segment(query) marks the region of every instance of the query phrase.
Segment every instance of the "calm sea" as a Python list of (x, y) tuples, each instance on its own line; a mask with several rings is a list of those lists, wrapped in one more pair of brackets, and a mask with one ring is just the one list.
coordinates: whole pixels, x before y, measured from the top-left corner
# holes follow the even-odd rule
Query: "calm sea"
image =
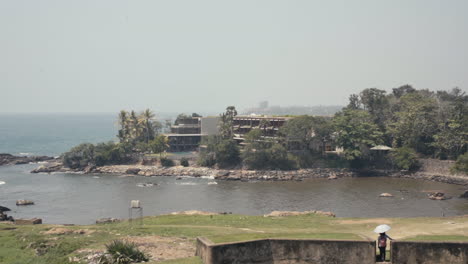
[(0, 114), (0, 153), (8, 153), (16, 155), (46, 155), (57, 156), (74, 146), (84, 142), (94, 143), (116, 139), (117, 127), (117, 114), (63, 114), (55, 113), (53, 114)]

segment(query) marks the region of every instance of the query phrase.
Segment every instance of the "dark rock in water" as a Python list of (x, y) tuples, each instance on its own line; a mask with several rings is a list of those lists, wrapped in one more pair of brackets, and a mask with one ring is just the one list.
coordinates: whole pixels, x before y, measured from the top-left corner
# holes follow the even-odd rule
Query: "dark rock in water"
[(128, 169), (127, 169), (125, 173), (128, 174), (132, 174), (137, 175), (140, 171), (140, 169), (138, 168), (130, 168)]
[(99, 218), (101, 219), (96, 220), (96, 224), (101, 224), (110, 223), (119, 222), (120, 220), (121, 219), (111, 218)]
[(468, 190), (466, 190), (461, 196), (460, 194), (460, 198), (468, 198)]
[(0, 206), (0, 213), (8, 211), (10, 211), (12, 210), (8, 208), (3, 206)]
[(441, 192), (434, 192), (429, 194), (428, 195), (429, 199), (434, 200), (444, 200), (452, 198), (450, 197), (445, 196), (445, 194)]
[(17, 200), (16, 203), (17, 206), (28, 205), (34, 205), (34, 202), (30, 200)]
[(0, 166), (3, 165), (13, 165), (26, 164), (34, 162), (38, 162), (51, 160), (55, 159), (53, 157), (45, 156), (14, 156), (10, 154), (2, 153), (4, 154), (0, 154)]
[(15, 224), (20, 225), (27, 225), (42, 224), (42, 219), (38, 218), (34, 218), (30, 219), (15, 219)]

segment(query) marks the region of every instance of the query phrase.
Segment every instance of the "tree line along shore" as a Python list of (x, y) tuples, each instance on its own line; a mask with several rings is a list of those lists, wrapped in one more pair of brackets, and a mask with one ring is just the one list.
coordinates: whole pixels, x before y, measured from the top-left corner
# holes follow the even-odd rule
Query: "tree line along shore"
[[(449, 91), (431, 91), (424, 89), (416, 89), (409, 85), (394, 88), (391, 93), (375, 88), (369, 88), (349, 97), (349, 104), (333, 116), (288, 116), (285, 123), (279, 127), (273, 127), (271, 119), (264, 118), (256, 125), (249, 128), (247, 133), (240, 135), (236, 131), (241, 127), (234, 124), (238, 115), (235, 106), (229, 106), (218, 118), (217, 132), (213, 135), (202, 136), (196, 155), (189, 158), (181, 157), (168, 152), (170, 145), (167, 134), (161, 133), (164, 126), (169, 127), (173, 124), (168, 122), (164, 125), (155, 118), (155, 114), (148, 109), (140, 113), (121, 111), (118, 116), (119, 129), (117, 137), (119, 142), (108, 142), (95, 144), (83, 143), (60, 156), (61, 166), (42, 168), (43, 172), (58, 170), (92, 171), (99, 167), (117, 165), (159, 165), (162, 172), (175, 165), (190, 166), (192, 171), (202, 167), (210, 168), (214, 170), (241, 171), (275, 171), (267, 176), (283, 171), (313, 170), (319, 168), (371, 171), (391, 171), (406, 175), (416, 174), (421, 168), (421, 160), (443, 160), (452, 161), (448, 178), (452, 173), (456, 179), (468, 174), (468, 95), (457, 87)], [(195, 118), (201, 116), (195, 113), (191, 115), (180, 114), (175, 121), (175, 126), (185, 118)], [(327, 151), (326, 145), (342, 151)]]

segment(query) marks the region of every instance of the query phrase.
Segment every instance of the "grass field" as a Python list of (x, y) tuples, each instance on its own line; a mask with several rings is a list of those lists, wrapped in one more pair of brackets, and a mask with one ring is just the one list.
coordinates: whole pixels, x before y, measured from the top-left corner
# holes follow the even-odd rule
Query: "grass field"
[(388, 234), (395, 239), (402, 240), (457, 241), (468, 241), (468, 217), (421, 218), (337, 218), (315, 215), (307, 215), (283, 217), (274, 217), (231, 215), (165, 215), (144, 218), (143, 225), (131, 225), (127, 222), (84, 226), (64, 226), (50, 225), (18, 226), (10, 224), (0, 224), (0, 263), (21, 263), (48, 264), (77, 263), (72, 261), (74, 256), (81, 258), (90, 252), (102, 251), (105, 244), (115, 239), (123, 239), (134, 241), (143, 249), (151, 253), (153, 263), (169, 263), (176, 264), (201, 263), (200, 259), (193, 256), (196, 236), (206, 236), (214, 242), (228, 242), (264, 238), (305, 238), (328, 239), (375, 239), (376, 235), (372, 231), (377, 224), (388, 224), (392, 226), (392, 230)]

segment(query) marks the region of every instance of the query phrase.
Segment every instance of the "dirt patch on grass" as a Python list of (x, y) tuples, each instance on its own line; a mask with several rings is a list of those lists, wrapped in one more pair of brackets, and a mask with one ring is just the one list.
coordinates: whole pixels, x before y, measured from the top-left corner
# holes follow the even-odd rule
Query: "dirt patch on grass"
[(58, 227), (57, 228), (53, 228), (47, 231), (40, 232), (43, 234), (50, 235), (57, 235), (76, 234), (90, 234), (95, 232), (94, 230), (84, 229), (78, 229), (76, 230)]
[(138, 247), (138, 248), (151, 256), (151, 260), (161, 261), (182, 258), (186, 258), (190, 257), (195, 256), (195, 245), (192, 240), (182, 238), (172, 237), (148, 236), (143, 237), (128, 237), (124, 240), (135, 243)]
[(392, 222), (390, 219), (380, 218), (374, 218), (372, 219), (353, 220), (339, 220), (338, 223), (343, 224), (392, 224)]
[(219, 213), (211, 212), (200, 211), (194, 210), (188, 210), (190, 211), (173, 212), (169, 214), (172, 215), (219, 215)]

